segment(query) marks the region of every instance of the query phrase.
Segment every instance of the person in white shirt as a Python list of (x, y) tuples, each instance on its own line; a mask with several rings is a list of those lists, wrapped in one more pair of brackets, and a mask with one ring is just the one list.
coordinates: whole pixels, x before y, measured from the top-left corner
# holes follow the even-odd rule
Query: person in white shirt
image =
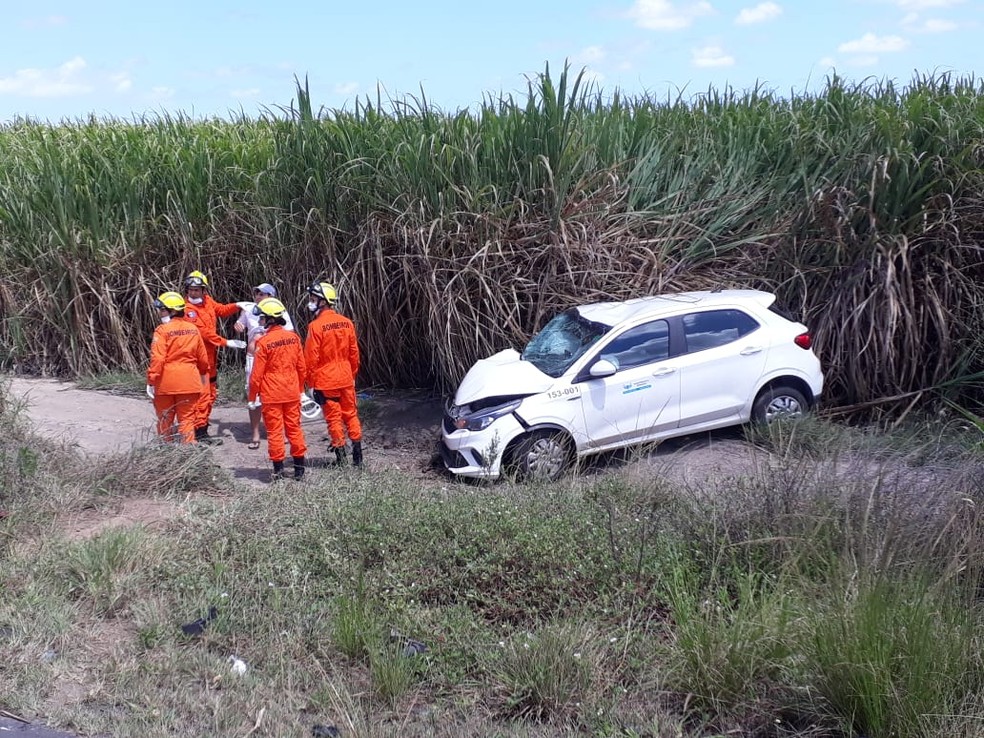
[[(268, 297), (277, 297), (277, 289), (269, 283), (262, 283), (253, 288), (253, 302), (237, 302), (241, 310), (235, 326), (236, 332), (245, 332), (247, 344), (246, 365), (246, 386), (248, 390), (254, 358), (257, 338), (265, 333), (264, 327), (259, 324), (259, 316), (253, 313), (253, 309), (257, 303)], [(262, 413), (261, 408), (257, 406), (248, 409), (251, 428), (251, 439), (247, 447), (254, 450), (260, 447), (260, 424)], [(284, 313), (286, 321), (285, 329), (293, 332), (294, 326), (288, 313)]]

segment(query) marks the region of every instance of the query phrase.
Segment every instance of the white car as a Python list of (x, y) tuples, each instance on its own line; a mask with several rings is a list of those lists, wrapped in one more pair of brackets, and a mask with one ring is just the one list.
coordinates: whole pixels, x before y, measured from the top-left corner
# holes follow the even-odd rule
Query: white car
[(806, 326), (783, 317), (774, 307), (775, 294), (752, 290), (723, 290), (658, 295), (618, 302), (604, 302), (574, 307), (554, 317), (527, 345), (521, 354), (511, 348), (479, 361), (466, 373), (446, 411), (443, 423), (441, 451), (445, 466), (457, 476), (493, 479), (508, 473), (523, 478), (556, 479), (577, 459), (599, 452), (754, 421), (767, 422), (778, 416), (798, 416), (814, 406), (823, 390), (823, 374)]

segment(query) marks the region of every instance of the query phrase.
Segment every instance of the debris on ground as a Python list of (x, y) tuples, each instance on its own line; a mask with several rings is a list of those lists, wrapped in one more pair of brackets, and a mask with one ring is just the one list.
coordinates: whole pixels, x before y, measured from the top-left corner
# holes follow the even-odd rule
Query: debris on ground
[(248, 666), (245, 661), (234, 655), (230, 655), (228, 660), (230, 664), (230, 668), (233, 673), (240, 676), (245, 675), (248, 669)]
[(409, 657), (419, 655), (425, 653), (428, 649), (424, 642), (405, 636), (395, 629), (391, 629), (390, 634), (390, 642), (399, 644), (402, 650), (403, 656)]
[(190, 636), (197, 636), (202, 634), (210, 622), (216, 618), (218, 614), (218, 610), (215, 606), (211, 606), (206, 616), (181, 626), (181, 629), (184, 634)]

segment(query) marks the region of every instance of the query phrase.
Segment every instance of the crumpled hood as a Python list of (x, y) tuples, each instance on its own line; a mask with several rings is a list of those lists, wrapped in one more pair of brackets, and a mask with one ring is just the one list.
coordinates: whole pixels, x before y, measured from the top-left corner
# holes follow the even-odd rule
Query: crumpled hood
[(521, 360), (520, 353), (513, 349), (506, 349), (490, 357), (478, 361), (468, 371), (457, 389), (454, 401), (456, 405), (466, 405), (486, 397), (530, 395), (545, 391), (557, 381), (540, 371), (530, 362)]

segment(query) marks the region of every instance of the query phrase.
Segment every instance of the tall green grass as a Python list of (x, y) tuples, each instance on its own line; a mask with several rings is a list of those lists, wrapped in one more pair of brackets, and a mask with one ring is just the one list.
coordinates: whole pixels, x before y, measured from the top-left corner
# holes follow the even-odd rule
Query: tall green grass
[(489, 96), (473, 110), (442, 111), (425, 97), (363, 99), (344, 111), (316, 109), (306, 82), (298, 85), (296, 103), (253, 119), (197, 120), (177, 113), (132, 120), (88, 120), (55, 126), (22, 120), (0, 127), (0, 308), (0, 361), (23, 368), (73, 374), (141, 366), (154, 317), (149, 300), (196, 267), (208, 272), (219, 300), (241, 299), (260, 280), (273, 281), (298, 312), (306, 284), (321, 276), (340, 287), (343, 307), (359, 324), (365, 354), (362, 383), (450, 388), (476, 358), (524, 340), (556, 310), (583, 301), (711, 286), (750, 286), (774, 290), (812, 330), (828, 373), (831, 404), (866, 405), (886, 396), (929, 398), (937, 386), (958, 401), (975, 396), (981, 364), (981, 261), (984, 88), (976, 78), (917, 76), (905, 87), (889, 82), (850, 83), (832, 76), (820, 93), (786, 98), (767, 90), (709, 90), (690, 99), (611, 96), (568, 70), (547, 70), (529, 85), (525, 98)]

